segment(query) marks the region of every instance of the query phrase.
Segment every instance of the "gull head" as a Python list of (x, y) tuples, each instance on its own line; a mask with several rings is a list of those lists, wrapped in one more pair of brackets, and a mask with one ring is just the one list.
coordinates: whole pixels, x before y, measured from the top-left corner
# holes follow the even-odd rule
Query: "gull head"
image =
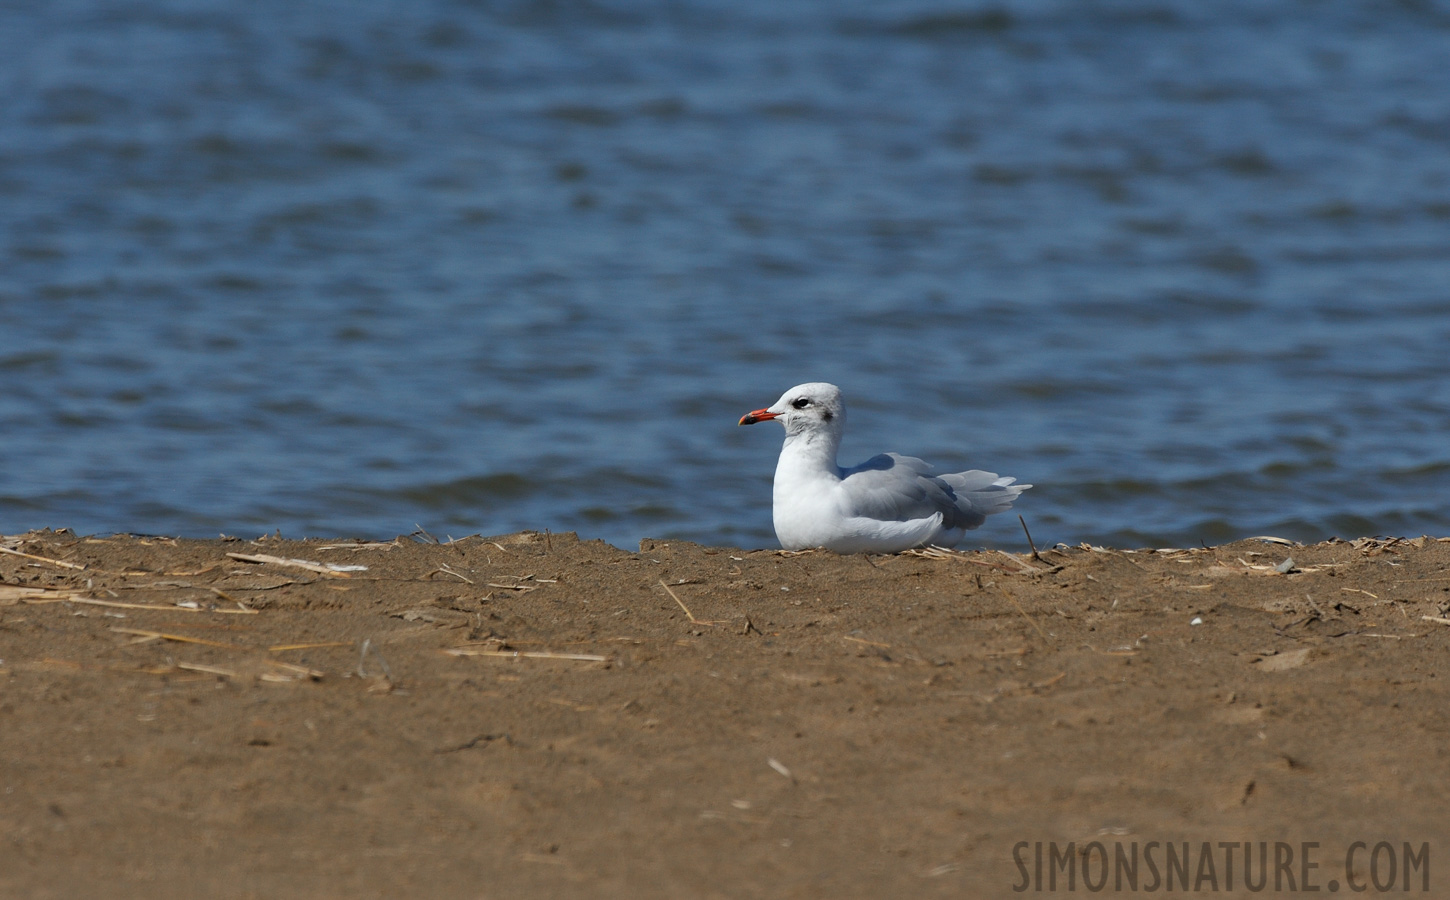
[(742, 426), (772, 419), (779, 420), (784, 427), (788, 437), (803, 434), (820, 433), (839, 434), (845, 423), (845, 410), (839, 387), (833, 384), (816, 382), (799, 385), (790, 389), (772, 406), (750, 412), (738, 421)]

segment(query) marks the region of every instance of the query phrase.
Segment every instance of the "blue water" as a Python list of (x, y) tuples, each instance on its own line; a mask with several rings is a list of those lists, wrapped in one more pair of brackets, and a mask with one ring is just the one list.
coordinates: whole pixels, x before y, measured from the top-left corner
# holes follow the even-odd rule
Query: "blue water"
[[(1450, 6), (1431, 2), (815, 2), (780, 0), (250, 3), (63, 0), (0, 6), (0, 534), (47, 526), (90, 532), (387, 537), (421, 527), (439, 536), (551, 528), (632, 547), (642, 536), (771, 547), (770, 482), (781, 431), (734, 422), (802, 380), (840, 383), (852, 410), (843, 463), (893, 448), (951, 468), (984, 467), (1037, 484), (1018, 505), (1038, 542), (1181, 545), (1268, 533), (1294, 538), (1450, 532), (1450, 90)], [(1020, 524), (1009, 514), (978, 531), (983, 545), (1021, 548)]]

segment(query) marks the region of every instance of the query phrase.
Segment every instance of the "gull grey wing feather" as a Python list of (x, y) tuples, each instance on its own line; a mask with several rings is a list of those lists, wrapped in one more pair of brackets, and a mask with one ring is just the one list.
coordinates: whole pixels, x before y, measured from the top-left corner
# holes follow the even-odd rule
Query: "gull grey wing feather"
[(932, 467), (920, 459), (888, 453), (876, 456), (857, 466), (842, 470), (842, 486), (850, 500), (853, 515), (887, 520), (904, 521), (942, 513), (945, 529), (977, 528), (988, 515), (1008, 509), (1016, 497), (1032, 485), (1017, 485), (1014, 478), (977, 470), (938, 476), (932, 474)]
[(930, 465), (919, 459), (886, 452), (842, 472), (842, 486), (850, 499), (854, 515), (890, 521), (903, 521), (925, 517), (952, 509), (953, 502), (949, 486), (932, 477)]

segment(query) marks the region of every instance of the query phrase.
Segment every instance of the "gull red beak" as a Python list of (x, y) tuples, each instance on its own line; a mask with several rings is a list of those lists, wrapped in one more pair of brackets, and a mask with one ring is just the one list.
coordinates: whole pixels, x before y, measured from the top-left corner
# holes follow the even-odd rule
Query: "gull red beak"
[(777, 418), (778, 414), (772, 412), (767, 409), (760, 409), (748, 413), (739, 420), (738, 425), (748, 425)]

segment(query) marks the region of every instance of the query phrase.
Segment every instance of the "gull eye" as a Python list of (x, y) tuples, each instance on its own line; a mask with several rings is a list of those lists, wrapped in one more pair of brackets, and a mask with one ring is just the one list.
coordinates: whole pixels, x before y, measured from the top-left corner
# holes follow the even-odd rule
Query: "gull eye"
[(811, 399), (802, 397), (797, 399), (792, 402), (792, 406), (797, 409), (803, 409), (811, 405)]

